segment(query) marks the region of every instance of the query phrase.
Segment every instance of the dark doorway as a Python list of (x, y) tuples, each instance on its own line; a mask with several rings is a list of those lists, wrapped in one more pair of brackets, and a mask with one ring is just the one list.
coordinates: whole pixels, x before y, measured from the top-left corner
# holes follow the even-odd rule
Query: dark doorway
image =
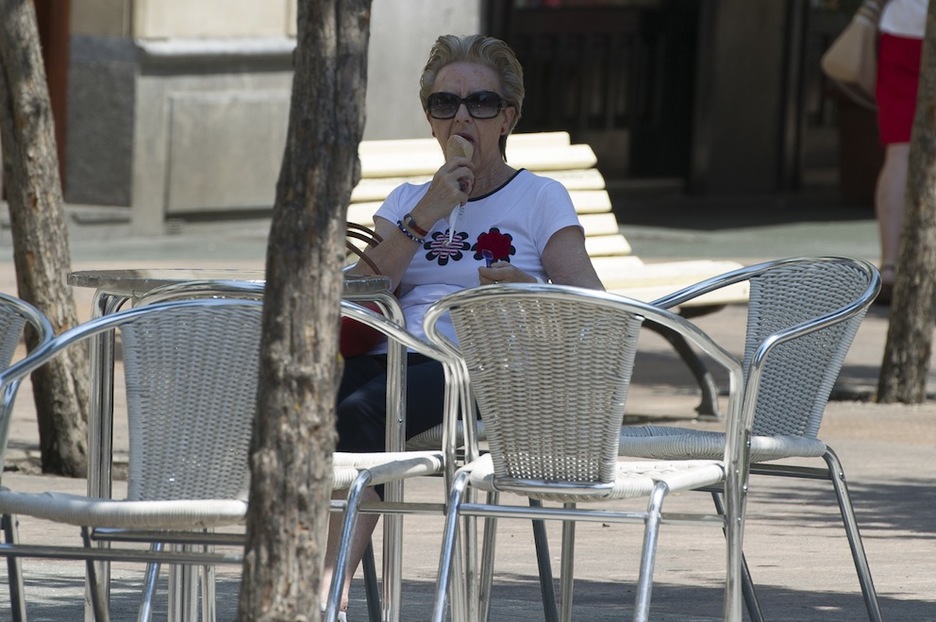
[(608, 180), (663, 178), (683, 180), (688, 176), (691, 135), (698, 15), (698, 0), (510, 0), (506, 2), (491, 0), (486, 8), (491, 34), (509, 42), (525, 69), (526, 98), (518, 132), (568, 130), (575, 142), (589, 143), (598, 155), (598, 166)]
[(71, 0), (34, 0), (41, 46), (54, 122), (61, 183), (64, 185), (65, 175), (67, 124), (67, 97), (69, 61)]

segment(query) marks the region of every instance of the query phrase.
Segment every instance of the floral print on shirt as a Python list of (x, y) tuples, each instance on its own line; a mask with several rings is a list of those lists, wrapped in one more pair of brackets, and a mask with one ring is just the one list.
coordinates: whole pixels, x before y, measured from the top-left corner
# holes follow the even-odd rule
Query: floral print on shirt
[(427, 261), (437, 261), (440, 266), (447, 265), (450, 259), (454, 261), (460, 261), (464, 256), (464, 251), (470, 250), (471, 244), (466, 241), (469, 235), (465, 232), (456, 232), (450, 244), (448, 240), (448, 231), (433, 233), (431, 239), (425, 242), (424, 249), (427, 251), (426, 256)]
[(480, 234), (473, 248), (475, 252), (474, 257), (477, 261), (485, 257), (485, 250), (491, 255), (490, 262), (502, 261), (510, 262), (510, 256), (516, 253), (516, 249), (512, 243), (513, 239), (511, 235), (506, 233), (502, 233), (497, 227), (491, 227), (488, 232)]
[(441, 266), (445, 266), (451, 261), (459, 261), (463, 259), (466, 251), (474, 250), (473, 259), (478, 260), (486, 259), (485, 251), (492, 256), (488, 263), (499, 261), (510, 261), (510, 256), (516, 254), (516, 249), (512, 243), (513, 237), (509, 234), (503, 233), (496, 227), (491, 227), (488, 232), (481, 233), (473, 245), (467, 241), (468, 237), (468, 232), (456, 232), (450, 244), (448, 240), (448, 232), (435, 232), (425, 242), (422, 248), (426, 251), (425, 258), (431, 262), (436, 262)]

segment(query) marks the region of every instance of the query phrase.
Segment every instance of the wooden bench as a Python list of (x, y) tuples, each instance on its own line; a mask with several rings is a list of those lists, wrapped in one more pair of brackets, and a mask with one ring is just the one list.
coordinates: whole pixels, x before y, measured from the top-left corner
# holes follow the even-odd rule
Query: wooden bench
[[(569, 134), (563, 131), (512, 135), (508, 140), (507, 159), (512, 166), (548, 176), (562, 182), (569, 191), (586, 235), (586, 248), (606, 289), (644, 301), (651, 301), (682, 287), (742, 266), (734, 261), (692, 260), (646, 263), (633, 254), (627, 239), (621, 234), (602, 175), (596, 167), (597, 157), (587, 144), (571, 144)], [(403, 182), (421, 183), (429, 180), (442, 164), (443, 157), (436, 139), (364, 140), (359, 147), (363, 177), (352, 193), (348, 214), (349, 221), (371, 226), (373, 215), (391, 190)], [(736, 286), (692, 302), (696, 312), (732, 303), (747, 302), (747, 286)]]

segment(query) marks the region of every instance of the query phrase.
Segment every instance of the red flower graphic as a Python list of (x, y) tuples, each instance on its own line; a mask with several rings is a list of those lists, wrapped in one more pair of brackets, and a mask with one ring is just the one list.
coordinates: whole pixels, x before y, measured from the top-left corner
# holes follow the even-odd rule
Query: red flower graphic
[(488, 259), (488, 264), (498, 261), (509, 261), (510, 255), (514, 253), (515, 249), (512, 245), (512, 236), (500, 232), (499, 229), (492, 227), (489, 232), (480, 234), (477, 242), (475, 246), (475, 259), (479, 259), (483, 258)]

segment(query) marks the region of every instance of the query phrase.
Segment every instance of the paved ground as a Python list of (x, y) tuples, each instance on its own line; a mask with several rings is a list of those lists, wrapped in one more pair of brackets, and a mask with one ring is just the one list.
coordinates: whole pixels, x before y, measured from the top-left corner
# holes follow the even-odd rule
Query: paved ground
[[(845, 464), (885, 620), (936, 621), (936, 495), (932, 486), (936, 447), (936, 402), (915, 406), (877, 404), (872, 400), (887, 331), (887, 309), (872, 309), (849, 353), (820, 435), (836, 449)], [(722, 257), (750, 263), (767, 257), (839, 253), (875, 258), (876, 232), (867, 209), (837, 206), (826, 195), (754, 201), (724, 199), (729, 208), (716, 219), (710, 211), (715, 201), (690, 202), (669, 198), (621, 205), (623, 229), (638, 255), (649, 261), (678, 257)], [(746, 551), (767, 618), (780, 621), (848, 621), (864, 619), (862, 599), (831, 491), (825, 482), (752, 481)], [(86, 222), (74, 225), (72, 244), (74, 268), (163, 266), (262, 267), (267, 222), (183, 225), (175, 235), (146, 240), (130, 238), (121, 222), (102, 222), (100, 209), (73, 208), (69, 211)], [(661, 537), (652, 612), (655, 621), (719, 620), (724, 543), (718, 533), (667, 524)], [(627, 620), (631, 607), (640, 529), (634, 526), (581, 526), (576, 569), (575, 620)], [(642, 363), (627, 409), (635, 421), (647, 419), (712, 427), (718, 424), (691, 421), (698, 394), (682, 364), (663, 342), (650, 338), (640, 356)], [(493, 620), (543, 620), (527, 523), (501, 521)], [(82, 566), (73, 562), (26, 561), (30, 620), (80, 620), (83, 589)], [(427, 620), (441, 520), (407, 520), (403, 620)], [(85, 481), (37, 475), (31, 467), (37, 453), (37, 432), (29, 394), (20, 396), (12, 425), (6, 464), (22, 470), (5, 471), (2, 483), (14, 489), (84, 491)], [(697, 320), (700, 325), (733, 350), (740, 351), (744, 306), (732, 306)], [(114, 620), (133, 620), (140, 568), (124, 565), (115, 567)], [(77, 534), (53, 525), (24, 520), (20, 530), (24, 540), (77, 542)], [(238, 586), (236, 569), (219, 572), (219, 620), (233, 620)], [(14, 291), (8, 245), (0, 239), (0, 291)], [(406, 489), (413, 498), (438, 499), (437, 482), (415, 482)], [(669, 500), (670, 509), (698, 507), (709, 500), (689, 493)], [(364, 620), (359, 581), (355, 587), (352, 620)], [(119, 453), (126, 450), (126, 433), (118, 426), (115, 442)], [(8, 596), (0, 589), (0, 620), (8, 617)], [(77, 291), (80, 311), (87, 313), (90, 292)], [(558, 536), (552, 527), (553, 558), (558, 554)], [(930, 391), (936, 390), (936, 374), (930, 371)]]

